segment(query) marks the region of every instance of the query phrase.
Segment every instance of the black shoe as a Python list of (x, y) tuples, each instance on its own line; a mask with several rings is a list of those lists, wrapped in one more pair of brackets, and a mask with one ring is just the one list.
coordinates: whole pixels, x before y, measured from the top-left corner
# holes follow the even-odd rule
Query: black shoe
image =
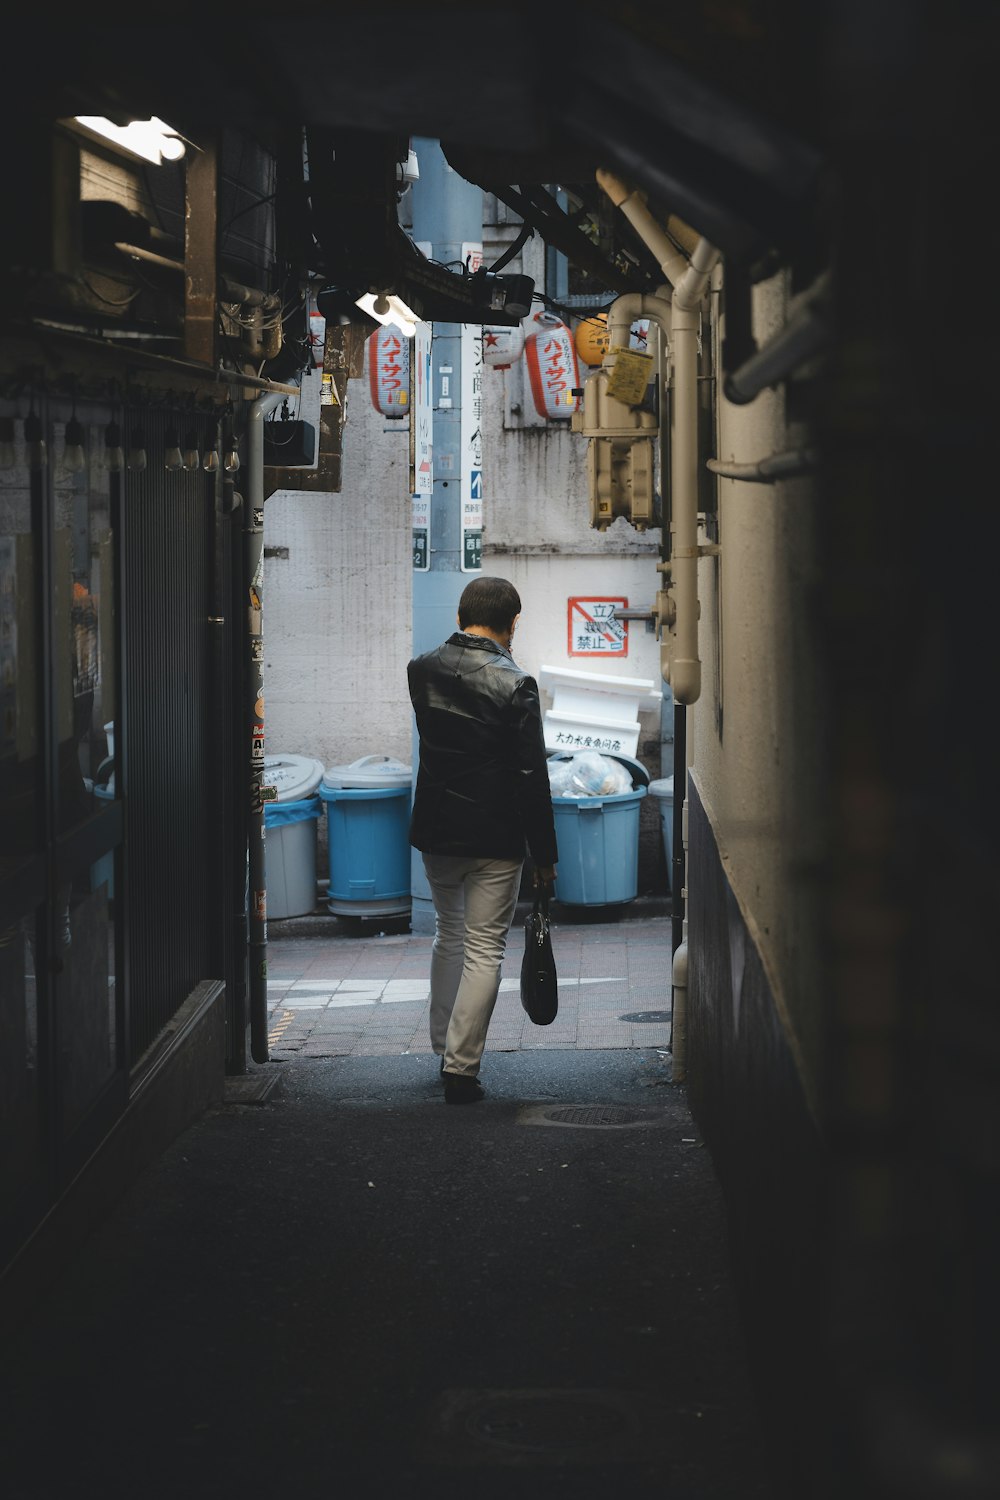
[(462, 1105), (475, 1103), (482, 1099), (485, 1091), (476, 1076), (444, 1073), (444, 1088), (446, 1104)]
[(443, 1076), (445, 1069), (445, 1060), (443, 1055), (440, 1057), (439, 1074)]

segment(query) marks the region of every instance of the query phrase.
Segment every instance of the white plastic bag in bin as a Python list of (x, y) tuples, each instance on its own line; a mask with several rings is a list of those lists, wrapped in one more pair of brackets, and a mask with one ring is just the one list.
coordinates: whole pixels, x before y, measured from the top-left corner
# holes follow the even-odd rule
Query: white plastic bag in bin
[(631, 792), (633, 788), (633, 778), (628, 768), (618, 760), (595, 751), (585, 750), (576, 753), (567, 760), (551, 759), (548, 763), (551, 793), (555, 796), (608, 796)]

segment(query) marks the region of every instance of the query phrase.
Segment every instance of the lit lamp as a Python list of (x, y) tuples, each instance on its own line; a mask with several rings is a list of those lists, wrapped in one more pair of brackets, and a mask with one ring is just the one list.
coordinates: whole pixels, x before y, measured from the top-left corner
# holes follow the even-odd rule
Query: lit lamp
[(414, 338), (419, 319), (403, 300), (391, 293), (379, 292), (370, 292), (355, 300), (355, 304), (382, 325), (394, 325), (408, 338)]
[(165, 161), (177, 161), (185, 155), (185, 143), (170, 126), (155, 116), (146, 120), (134, 120), (124, 126), (117, 125), (105, 117), (74, 117), (73, 123), (84, 133), (110, 143), (136, 157), (160, 165)]

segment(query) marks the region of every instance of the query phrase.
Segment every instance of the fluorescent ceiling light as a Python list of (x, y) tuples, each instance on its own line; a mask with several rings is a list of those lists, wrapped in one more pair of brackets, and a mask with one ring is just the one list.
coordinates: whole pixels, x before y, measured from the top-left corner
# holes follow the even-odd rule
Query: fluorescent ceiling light
[(185, 153), (185, 143), (169, 125), (155, 117), (148, 120), (136, 120), (122, 127), (103, 117), (74, 117), (76, 123), (86, 131), (125, 149), (135, 155), (160, 166), (163, 160), (179, 160)]
[(419, 319), (403, 300), (392, 294), (377, 294), (369, 293), (356, 300), (356, 305), (381, 324), (397, 326), (407, 339), (414, 337)]

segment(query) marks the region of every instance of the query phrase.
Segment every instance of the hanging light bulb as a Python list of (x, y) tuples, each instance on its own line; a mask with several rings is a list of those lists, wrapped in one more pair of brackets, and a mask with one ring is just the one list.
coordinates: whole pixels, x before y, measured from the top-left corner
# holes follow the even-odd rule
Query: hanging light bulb
[(197, 433), (190, 429), (185, 435), (182, 459), (183, 468), (187, 471), (193, 471), (200, 468), (200, 453)]
[(41, 421), (32, 408), (24, 422), (24, 437), (26, 445), (29, 469), (37, 471), (45, 468), (47, 463), (47, 454)]
[(82, 425), (77, 419), (75, 413), (66, 424), (63, 463), (66, 470), (75, 473), (83, 471), (86, 466), (86, 434)]
[(109, 472), (121, 472), (126, 464), (122, 444), (122, 434), (118, 424), (113, 420), (106, 425), (104, 436), (104, 467)]
[(217, 429), (213, 426), (209, 433), (202, 459), (202, 466), (205, 472), (214, 473), (218, 471), (220, 464)]
[(180, 448), (178, 431), (172, 427), (167, 429), (165, 436), (164, 465), (168, 471), (176, 471), (184, 467), (184, 456)]
[(227, 473), (234, 474), (240, 469), (241, 461), (236, 438), (234, 434), (228, 438), (224, 459), (224, 468)]
[(15, 425), (13, 416), (0, 417), (0, 469), (5, 470), (13, 468), (16, 460), (15, 443)]
[(137, 428), (132, 431), (127, 459), (128, 470), (137, 471), (146, 470), (147, 458), (144, 434), (141, 429)]

